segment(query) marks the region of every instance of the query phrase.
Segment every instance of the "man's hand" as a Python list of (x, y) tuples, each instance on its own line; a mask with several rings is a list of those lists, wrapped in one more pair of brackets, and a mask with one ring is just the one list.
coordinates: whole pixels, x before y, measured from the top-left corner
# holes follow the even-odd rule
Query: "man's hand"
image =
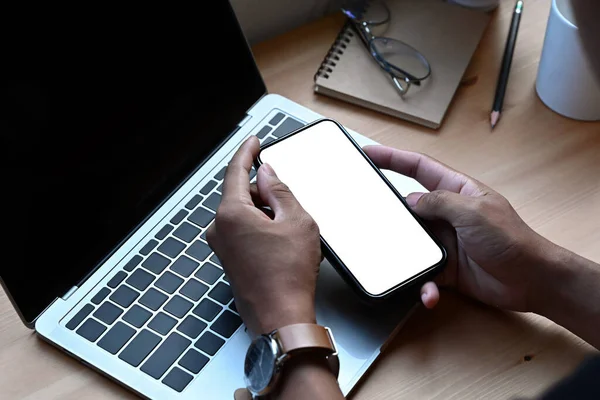
[[(226, 172), (222, 199), (213, 224), (208, 231), (207, 238), (210, 245), (222, 262), (224, 268), (231, 281), (237, 307), (247, 327), (255, 334), (262, 334), (292, 323), (315, 323), (315, 290), (321, 255), (319, 231), (315, 222), (300, 205), (287, 187), (279, 180), (271, 167), (266, 164), (261, 166), (257, 172), (257, 190), (250, 190), (249, 172), (259, 151), (259, 141), (251, 136), (240, 148), (230, 162)], [(270, 207), (269, 213), (259, 209), (257, 205)]]
[[(231, 160), (225, 175), (223, 196), (214, 222), (209, 229), (207, 236), (210, 245), (220, 259), (231, 283), (237, 307), (248, 329), (254, 334), (263, 334), (290, 324), (299, 323), (316, 323), (315, 308), (315, 289), (321, 257), (320, 237), (317, 225), (301, 206), (287, 187), (279, 180), (271, 167), (264, 163), (257, 172), (257, 186), (249, 185), (249, 172), (259, 151), (259, 140), (252, 136), (240, 148)], [(323, 399), (334, 400), (343, 398), (336, 380), (328, 367), (325, 358), (308, 356), (292, 356), (286, 364), (273, 398), (290, 400), (301, 399)]]
[[(380, 146), (368, 146), (364, 150), (379, 168), (392, 170), (415, 179), (432, 192), (428, 193), (413, 193), (406, 197), (407, 202), (418, 215), (429, 222), (433, 231), (444, 244), (448, 252), (448, 265), (435, 281), (441, 286), (450, 286), (489, 305), (519, 311), (531, 311), (546, 277), (540, 269), (544, 253), (552, 245), (536, 233), (521, 219), (506, 199), (485, 185), (424, 155)], [(434, 283), (428, 283), (421, 290), (423, 303), (429, 308), (435, 306), (440, 295)]]
[[(517, 311), (531, 311), (543, 315), (570, 330), (594, 346), (600, 348), (600, 265), (571, 252), (553, 243), (534, 232), (518, 215), (506, 199), (483, 184), (424, 155), (380, 146), (368, 146), (364, 150), (379, 168), (392, 170), (413, 178), (420, 182), (431, 193), (411, 193), (406, 200), (415, 212), (427, 221), (448, 250), (449, 259), (446, 268), (436, 279), (437, 284), (450, 286), (489, 305)], [(430, 308), (438, 302), (439, 294), (436, 284), (429, 282), (421, 290), (423, 303)]]

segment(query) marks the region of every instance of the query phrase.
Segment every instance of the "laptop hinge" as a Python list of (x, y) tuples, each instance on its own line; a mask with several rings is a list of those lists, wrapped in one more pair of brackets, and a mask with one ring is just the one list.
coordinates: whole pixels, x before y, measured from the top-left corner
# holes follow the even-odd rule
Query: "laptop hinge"
[(77, 291), (78, 287), (77, 286), (73, 286), (62, 298), (64, 301), (68, 300), (71, 296), (73, 294)]
[(252, 116), (247, 114), (244, 118), (238, 125), (239, 127), (243, 127), (251, 118), (251, 117)]

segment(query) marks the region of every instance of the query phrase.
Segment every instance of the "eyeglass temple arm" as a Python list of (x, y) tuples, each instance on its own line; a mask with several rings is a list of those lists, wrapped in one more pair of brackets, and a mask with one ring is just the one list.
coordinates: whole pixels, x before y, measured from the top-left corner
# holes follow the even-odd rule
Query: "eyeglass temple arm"
[[(352, 27), (355, 32), (360, 38), (363, 44), (369, 53), (371, 53), (370, 46), (370, 39), (365, 36), (367, 32), (359, 28), (360, 23), (358, 23), (349, 18), (348, 19), (347, 23)], [(417, 86), (421, 86), (421, 81), (414, 76), (404, 71), (401, 71), (405, 78), (404, 80), (409, 84), (413, 84)], [(399, 84), (393, 74), (389, 74), (394, 78), (394, 83), (397, 87)], [(386, 70), (379, 61), (378, 63), (382, 69)]]

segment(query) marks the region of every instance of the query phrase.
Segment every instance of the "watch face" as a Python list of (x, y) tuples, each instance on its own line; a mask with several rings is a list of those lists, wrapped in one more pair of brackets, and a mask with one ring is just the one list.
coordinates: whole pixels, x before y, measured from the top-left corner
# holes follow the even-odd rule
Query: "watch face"
[(260, 336), (252, 342), (246, 355), (244, 367), (246, 385), (250, 391), (257, 394), (263, 392), (267, 387), (271, 381), (273, 376), (277, 355), (277, 350), (276, 346), (270, 338), (264, 336)]

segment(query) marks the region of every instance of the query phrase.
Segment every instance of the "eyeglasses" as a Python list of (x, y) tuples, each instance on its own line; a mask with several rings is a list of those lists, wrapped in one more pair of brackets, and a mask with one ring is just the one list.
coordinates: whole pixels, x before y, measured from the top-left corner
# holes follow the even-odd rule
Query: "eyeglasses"
[(372, 32), (383, 28), (390, 20), (391, 15), (389, 9), (385, 3), (379, 0), (346, 0), (342, 7), (342, 11), (349, 19), (352, 26), (359, 36), (371, 55), (382, 69), (389, 75), (400, 96), (405, 96), (411, 85), (420, 86), (422, 81), (428, 78), (431, 74), (431, 67), (425, 56), (411, 46), (399, 40), (382, 36), (377, 36)]

